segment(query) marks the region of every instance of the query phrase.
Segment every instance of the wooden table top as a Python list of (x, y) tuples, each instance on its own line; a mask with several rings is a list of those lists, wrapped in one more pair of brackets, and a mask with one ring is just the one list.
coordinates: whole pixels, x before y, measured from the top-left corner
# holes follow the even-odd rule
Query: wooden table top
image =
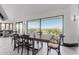
[(39, 41), (44, 42), (50, 42), (50, 40), (41, 38), (36, 38), (30, 37), (29, 40)]
[[(47, 43), (50, 42), (50, 39), (38, 38), (34, 37), (30, 37), (28, 34), (25, 34), (25, 36), (29, 36), (27, 39), (30, 40), (36, 41), (47, 42)], [(19, 38), (24, 38), (23, 35), (18, 35), (21, 37)], [(13, 34), (12, 33), (12, 35), (13, 35)]]

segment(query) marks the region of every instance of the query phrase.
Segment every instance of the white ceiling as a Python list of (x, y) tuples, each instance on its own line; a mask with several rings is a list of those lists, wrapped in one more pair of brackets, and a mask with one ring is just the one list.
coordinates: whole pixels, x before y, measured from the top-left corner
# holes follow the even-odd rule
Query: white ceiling
[(15, 19), (19, 18), (28, 17), (35, 15), (42, 14), (48, 12), (59, 10), (63, 9), (63, 10), (69, 7), (69, 5), (65, 4), (67, 5), (63, 4), (59, 5), (60, 4), (2, 4), (2, 6), (6, 13), (10, 20), (11, 19)]

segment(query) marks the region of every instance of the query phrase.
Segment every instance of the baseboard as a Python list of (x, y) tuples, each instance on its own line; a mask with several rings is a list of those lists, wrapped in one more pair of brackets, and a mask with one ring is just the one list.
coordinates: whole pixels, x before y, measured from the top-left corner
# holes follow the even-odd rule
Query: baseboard
[(63, 46), (72, 47), (77, 47), (78, 45), (78, 43), (70, 43), (72, 44), (68, 43), (63, 43)]

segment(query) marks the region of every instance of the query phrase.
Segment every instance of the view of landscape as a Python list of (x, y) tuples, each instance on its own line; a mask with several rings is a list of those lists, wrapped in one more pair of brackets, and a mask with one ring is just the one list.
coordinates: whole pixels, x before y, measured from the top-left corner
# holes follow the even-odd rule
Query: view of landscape
[[(60, 33), (62, 33), (62, 16), (58, 16), (58, 17), (47, 18), (45, 19), (41, 19), (41, 33), (44, 34), (50, 34), (55, 36)], [(29, 21), (28, 24), (28, 32), (39, 33), (40, 33), (40, 20), (31, 20), (33, 21)]]

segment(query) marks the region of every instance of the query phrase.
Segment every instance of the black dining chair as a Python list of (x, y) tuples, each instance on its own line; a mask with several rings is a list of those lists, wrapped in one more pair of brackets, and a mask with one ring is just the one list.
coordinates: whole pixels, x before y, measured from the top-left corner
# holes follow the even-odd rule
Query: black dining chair
[(12, 39), (11, 40), (11, 44), (13, 44), (14, 37), (15, 36), (13, 35), (18, 33), (14, 31), (9, 35)]
[(19, 45), (20, 39), (19, 34), (13, 34), (14, 46), (13, 52), (14, 51), (15, 51), (16, 48), (18, 48), (18, 54), (19, 52)]
[(60, 49), (61, 41), (62, 39), (63, 41), (64, 35), (62, 34), (58, 34), (60, 35), (55, 38), (53, 37), (52, 39), (56, 40), (57, 42), (54, 43), (50, 41), (48, 44), (47, 55), (48, 55), (50, 50), (52, 49), (57, 50), (55, 51), (59, 54), (57, 55), (61, 55)]
[(29, 48), (31, 45), (29, 42), (29, 35), (21, 35), (22, 43), (23, 43), (21, 47), (22, 47), (21, 54), (23, 54), (23, 49), (24, 47), (27, 48), (27, 56), (29, 53)]
[(28, 39), (27, 41), (25, 40), (29, 38), (28, 35), (23, 35), (15, 34), (13, 35), (14, 39), (13, 37), (14, 41), (14, 51), (17, 47), (18, 49), (18, 54), (19, 52), (19, 48), (21, 47), (22, 48), (21, 52), (21, 56), (23, 54), (23, 50), (24, 46), (26, 47), (27, 46), (28, 48)]

